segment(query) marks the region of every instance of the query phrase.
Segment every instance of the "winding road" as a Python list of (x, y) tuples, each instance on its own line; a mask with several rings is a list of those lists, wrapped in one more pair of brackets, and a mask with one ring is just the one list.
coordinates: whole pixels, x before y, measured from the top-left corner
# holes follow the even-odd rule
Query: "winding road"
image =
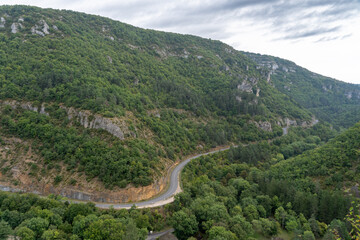
[[(111, 203), (95, 203), (96, 207), (103, 208), (108, 208), (112, 207), (115, 209), (124, 209), (122, 208), (129, 209), (134, 205), (138, 208), (147, 208), (156, 207), (160, 206), (165, 205), (174, 201), (174, 197), (177, 193), (181, 192), (180, 177), (181, 170), (192, 160), (203, 156), (223, 151), (230, 149), (230, 147), (225, 147), (216, 150), (200, 154), (190, 157), (185, 160), (181, 162), (175, 167), (171, 173), (170, 177), (170, 181), (168, 189), (163, 193), (159, 195), (152, 199), (140, 202), (128, 203), (121, 204)], [(68, 200), (75, 203), (81, 201), (72, 200)]]

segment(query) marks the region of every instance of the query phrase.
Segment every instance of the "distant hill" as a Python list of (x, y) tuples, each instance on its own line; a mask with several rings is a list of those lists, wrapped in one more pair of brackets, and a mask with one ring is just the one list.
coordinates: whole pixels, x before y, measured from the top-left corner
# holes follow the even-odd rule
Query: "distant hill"
[(300, 179), (310, 177), (320, 182), (324, 186), (341, 190), (345, 186), (350, 182), (350, 186), (360, 181), (360, 150), (360, 123), (359, 122), (324, 145), (316, 149), (308, 151), (298, 156), (279, 162), (271, 167), (271, 175), (279, 179)]
[(244, 52), (244, 54), (254, 60), (260, 66), (269, 69), (269, 81), (279, 91), (289, 96), (298, 103), (316, 115), (317, 118), (329, 122), (338, 128), (341, 127), (347, 128), (353, 125), (360, 120), (360, 85), (356, 84), (351, 84), (343, 82), (311, 72), (301, 67), (290, 61), (275, 57)]

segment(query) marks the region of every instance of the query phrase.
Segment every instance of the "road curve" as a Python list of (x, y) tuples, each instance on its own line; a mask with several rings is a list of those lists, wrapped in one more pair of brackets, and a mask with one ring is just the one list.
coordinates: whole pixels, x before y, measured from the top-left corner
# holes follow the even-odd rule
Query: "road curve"
[[(122, 208), (129, 209), (134, 205), (138, 208), (147, 208), (156, 207), (160, 206), (165, 205), (174, 201), (174, 197), (177, 193), (181, 192), (180, 177), (181, 170), (192, 160), (203, 156), (223, 151), (230, 149), (230, 147), (225, 147), (216, 150), (200, 154), (190, 157), (185, 160), (181, 162), (175, 167), (171, 173), (170, 178), (170, 183), (168, 189), (163, 193), (156, 197), (152, 199), (140, 202), (128, 203), (118, 203), (120, 204), (112, 203), (95, 203), (95, 206), (101, 208), (108, 208), (112, 207), (115, 209), (124, 209)], [(77, 203), (82, 201), (70, 200), (70, 202)]]

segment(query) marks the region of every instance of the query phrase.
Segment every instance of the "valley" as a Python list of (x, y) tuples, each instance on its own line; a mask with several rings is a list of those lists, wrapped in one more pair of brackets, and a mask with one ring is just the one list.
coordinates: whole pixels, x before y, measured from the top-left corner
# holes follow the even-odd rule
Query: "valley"
[(173, 235), (181, 240), (206, 239), (210, 240), (267, 239), (354, 239), (358, 238), (360, 163), (360, 85), (347, 83), (311, 72), (287, 60), (271, 56), (239, 51), (220, 41), (193, 36), (144, 29), (103, 17), (66, 10), (59, 10), (18, 5), (0, 7), (0, 207), (0, 240), (2, 232), (27, 240), (44, 239), (145, 239), (150, 231), (158, 232), (173, 228)]

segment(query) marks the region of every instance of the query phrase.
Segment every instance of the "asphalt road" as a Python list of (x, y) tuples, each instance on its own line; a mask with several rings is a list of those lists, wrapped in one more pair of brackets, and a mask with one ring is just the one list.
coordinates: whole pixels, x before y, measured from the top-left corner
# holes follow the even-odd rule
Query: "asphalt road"
[(148, 240), (155, 240), (162, 236), (166, 234), (174, 231), (174, 229), (168, 229), (168, 230), (156, 233), (149, 234), (147, 238), (145, 239)]
[[(108, 208), (112, 207), (115, 209), (130, 208), (134, 205), (139, 208), (155, 207), (164, 205), (169, 203), (173, 201), (173, 196), (174, 197), (176, 193), (181, 192), (180, 181), (180, 175), (181, 171), (190, 161), (199, 157), (227, 150), (231, 147), (226, 147), (220, 149), (196, 155), (189, 158), (183, 161), (177, 165), (171, 173), (170, 180), (170, 185), (166, 192), (152, 199), (140, 202), (132, 203), (121, 204), (99, 203), (95, 203), (96, 207), (103, 208)], [(77, 202), (76, 200), (71, 202)]]

